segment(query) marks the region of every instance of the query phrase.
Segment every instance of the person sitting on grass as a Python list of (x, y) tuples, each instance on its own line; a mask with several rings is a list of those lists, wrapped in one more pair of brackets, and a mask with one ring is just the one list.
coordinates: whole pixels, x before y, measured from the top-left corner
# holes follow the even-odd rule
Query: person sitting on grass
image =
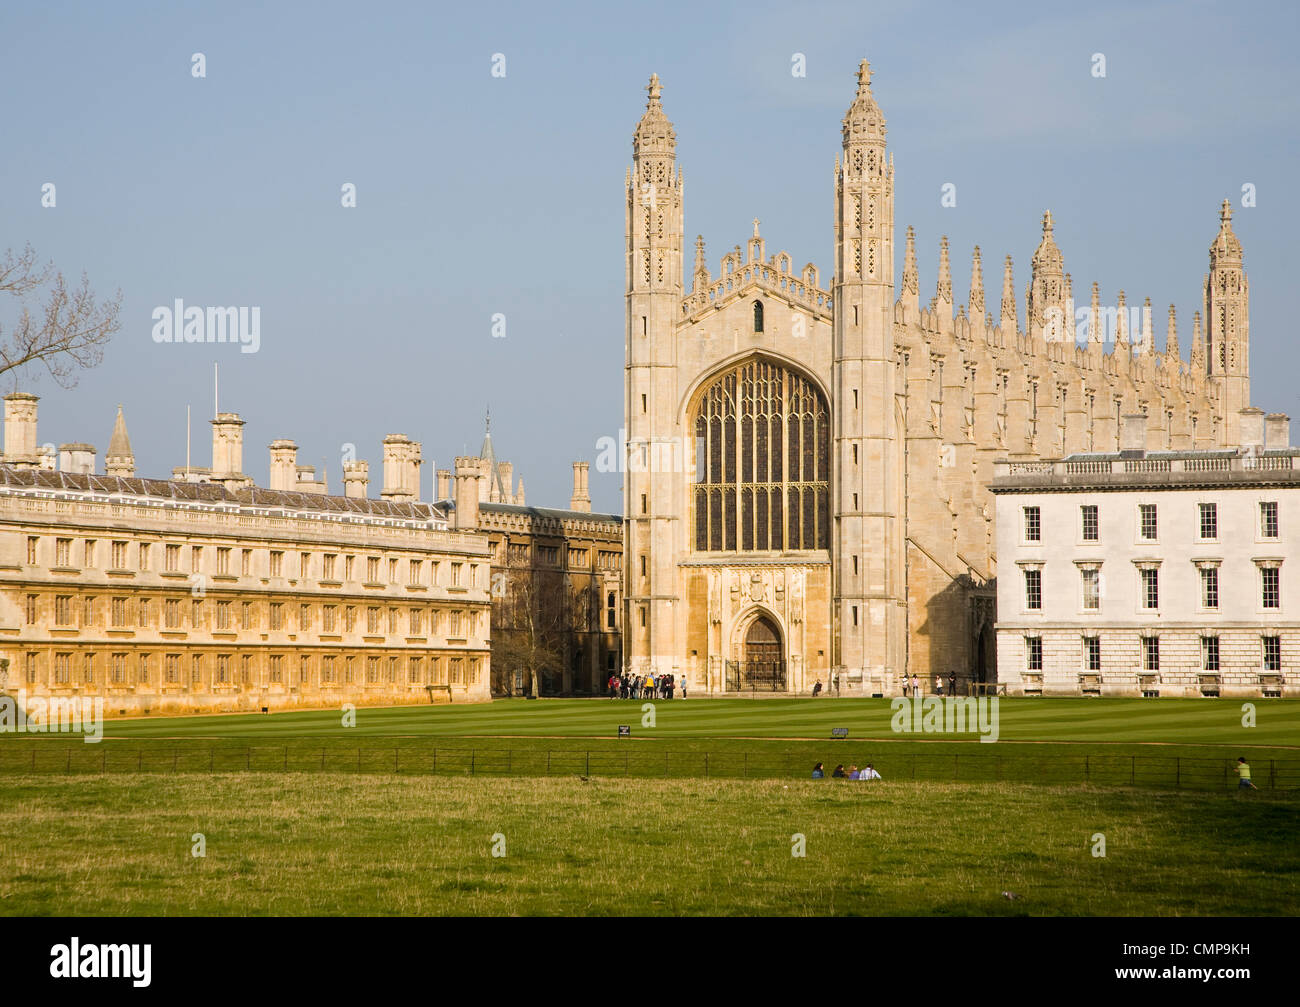
[(838, 764), (832, 774), (832, 778), (848, 778), (843, 764)]
[(1258, 789), (1251, 780), (1251, 770), (1249, 765), (1244, 757), (1240, 757), (1236, 768), (1239, 778), (1239, 789), (1247, 789), (1256, 790)]
[(822, 779), (825, 777), (823, 763), (819, 762), (815, 764), (812, 773), (812, 779)]
[(858, 779), (862, 781), (871, 780), (878, 780), (882, 778), (879, 773), (875, 771), (872, 764), (868, 763), (864, 769), (859, 774)]
[(859, 768), (855, 765), (849, 766), (848, 779), (857, 781), (859, 778)]

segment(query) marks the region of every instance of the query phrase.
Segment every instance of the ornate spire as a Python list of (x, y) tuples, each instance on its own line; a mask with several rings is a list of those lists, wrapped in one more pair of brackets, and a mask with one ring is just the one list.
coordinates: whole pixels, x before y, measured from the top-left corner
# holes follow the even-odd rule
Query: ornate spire
[(1171, 358), (1177, 361), (1180, 357), (1180, 349), (1178, 340), (1175, 305), (1170, 304), (1168, 309), (1167, 332), (1164, 352), (1167, 360)]
[(1126, 349), (1130, 347), (1128, 335), (1128, 323), (1125, 292), (1121, 290), (1118, 295), (1115, 338), (1116, 350), (1122, 346)]
[(1096, 346), (1099, 350), (1104, 344), (1105, 340), (1100, 308), (1099, 285), (1095, 280), (1091, 288), (1091, 293), (1088, 338), (1088, 343), (1090, 347)]
[(1018, 331), (1017, 310), (1013, 276), (1012, 257), (1007, 254), (1004, 264), (1004, 274), (1001, 304), (1001, 315), (1000, 324), (1004, 337), (1015, 335)]
[(671, 159), (675, 152), (675, 133), (672, 125), (664, 113), (660, 100), (661, 90), (657, 74), (652, 74), (647, 88), (648, 96), (646, 110), (639, 122), (634, 133), (633, 143), (635, 156), (654, 155), (665, 155)]
[(1154, 338), (1152, 313), (1150, 297), (1146, 297), (1142, 311), (1140, 340), (1138, 346), (1138, 353), (1144, 355), (1151, 355), (1154, 351)]
[(951, 317), (952, 309), (952, 282), (949, 255), (949, 242), (947, 236), (941, 236), (938, 279), (936, 289), (936, 300), (942, 305), (948, 305), (944, 318)]
[(710, 275), (707, 265), (705, 251), (705, 243), (702, 235), (697, 235), (696, 244), (696, 253), (694, 269), (694, 290), (698, 292), (710, 283)]
[(1231, 222), (1232, 211), (1230, 201), (1226, 199), (1222, 202), (1220, 217), (1221, 223), (1220, 230), (1210, 247), (1211, 267), (1221, 263), (1240, 263), (1242, 256), (1242, 246), (1232, 229)]
[(135, 473), (135, 462), (124, 418), (122, 405), (117, 406), (117, 414), (107, 453), (105, 457), (105, 473), (110, 476), (133, 477)]
[(905, 254), (905, 261), (902, 282), (904, 294), (909, 294), (914, 298), (919, 294), (919, 281), (916, 258), (914, 229), (910, 224), (906, 231)]
[(1204, 374), (1206, 370), (1206, 351), (1202, 329), (1201, 313), (1198, 311), (1194, 313), (1193, 334), (1190, 362), (1194, 374)]
[(886, 129), (886, 121), (872, 94), (870, 86), (872, 74), (868, 60), (862, 59), (859, 69), (857, 93), (843, 120), (843, 142), (846, 147), (852, 143), (867, 141), (874, 141), (883, 145)]
[(969, 298), (968, 303), (968, 313), (972, 321), (982, 320), (985, 314), (985, 296), (982, 272), (981, 253), (978, 245), (976, 245), (973, 252)]

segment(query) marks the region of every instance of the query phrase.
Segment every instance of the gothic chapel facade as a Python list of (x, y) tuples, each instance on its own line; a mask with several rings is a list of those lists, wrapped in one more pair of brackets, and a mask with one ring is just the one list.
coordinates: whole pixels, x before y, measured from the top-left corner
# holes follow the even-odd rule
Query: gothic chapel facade
[[(845, 691), (897, 693), (905, 676), (993, 680), (995, 543), (990, 483), (995, 458), (1030, 460), (1117, 449), (1121, 414), (1146, 412), (1149, 450), (1227, 447), (1238, 444), (1237, 413), (1249, 403), (1247, 284), (1226, 201), (1204, 285), (1204, 306), (1194, 321), (1190, 362), (1181, 360), (1172, 305), (1164, 352), (1155, 352), (1149, 299), (1131, 333), (1124, 293), (1106, 310), (1093, 283), (1085, 342), (1075, 343), (1072, 285), (1046, 213), (1020, 318), (1010, 257), (1006, 257), (997, 325), (986, 307), (980, 250), (974, 248), (968, 302), (955, 308), (946, 237), (941, 240), (936, 296), (922, 306), (911, 227), (907, 232), (901, 291), (894, 286), (894, 170), (868, 64), (863, 60), (835, 166), (834, 275), (826, 286), (811, 262), (798, 270), (785, 250), (769, 255), (758, 229), (710, 274), (699, 238), (690, 277), (684, 273), (684, 190), (674, 130), (661, 105), (658, 77), (650, 77), (648, 106), (633, 135), (634, 159), (626, 181), (625, 552), (625, 670), (684, 675), (694, 691), (805, 691), (835, 676)], [(1106, 318), (1113, 322), (1113, 348), (1103, 349)]]

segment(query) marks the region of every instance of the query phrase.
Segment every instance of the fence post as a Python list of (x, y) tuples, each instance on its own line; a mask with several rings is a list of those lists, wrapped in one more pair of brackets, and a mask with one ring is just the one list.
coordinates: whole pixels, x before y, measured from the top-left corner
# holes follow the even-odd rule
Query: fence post
[(669, 751), (665, 748), (665, 778), (668, 778), (669, 774)]
[(1176, 779), (1175, 783), (1176, 789), (1181, 789), (1181, 758), (1176, 756)]
[(915, 753), (911, 757), (911, 779), (915, 780), (916, 759)]
[(960, 753), (956, 753), (954, 756), (954, 781), (959, 780), (960, 774)]
[(475, 770), (476, 750), (472, 748), (471, 753), (471, 775), (475, 775)]
[(210, 762), (209, 769), (210, 773), (213, 769), (214, 763), (214, 749), (210, 748)]
[(32, 749), (31, 768), (34, 773), (36, 764), (36, 749), (34, 746)]
[(704, 753), (704, 757), (705, 777), (708, 778), (709, 776), (709, 752)]
[(399, 765), (399, 749), (395, 747), (394, 752), (394, 772), (395, 774), (400, 772)]
[(286, 746), (283, 753), (283, 771), (287, 771), (287, 761), (288, 751)]
[(251, 745), (246, 751), (246, 771), (251, 769)]
[(173, 773), (176, 773), (178, 753), (174, 749), (173, 756), (173, 765), (172, 769)]
[(547, 750), (546, 774), (549, 775), (551, 770), (551, 751)]
[(1275, 759), (1270, 759), (1270, 772), (1269, 776), (1270, 782), (1270, 790), (1276, 789), (1275, 778)]
[(1136, 757), (1131, 755), (1131, 766), (1130, 783), (1132, 786), (1135, 782), (1135, 763)]
[(321, 757), (321, 767), (322, 771), (325, 767), (326, 749), (327, 748), (323, 747)]
[(590, 753), (588, 750), (585, 754), (585, 775), (590, 776)]
[(72, 749), (70, 747), (67, 751), (67, 758), (65, 768), (65, 773), (70, 772), (70, 768), (71, 754)]
[(143, 749), (141, 749), (138, 754), (138, 772), (142, 771), (143, 753)]
[(361, 772), (361, 749), (362, 748), (358, 747), (357, 754), (357, 772)]
[(433, 751), (433, 766), (432, 771), (436, 776), (437, 768), (437, 751), (436, 746)]
[(744, 754), (744, 765), (743, 774), (746, 779), (748, 776), (748, 755), (747, 750)]
[(512, 750), (508, 749), (507, 752), (507, 775), (509, 775), (511, 770), (512, 754)]
[(1085, 754), (1085, 782), (1090, 782), (1090, 756)]

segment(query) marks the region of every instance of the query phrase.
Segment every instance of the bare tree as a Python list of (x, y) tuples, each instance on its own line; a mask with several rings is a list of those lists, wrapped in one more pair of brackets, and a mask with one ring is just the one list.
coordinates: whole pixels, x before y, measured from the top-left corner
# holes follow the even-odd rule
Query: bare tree
[(0, 375), (15, 372), (29, 364), (42, 363), (57, 384), (67, 389), (76, 385), (78, 369), (94, 367), (101, 362), (104, 346), (119, 328), (120, 289), (112, 300), (99, 302), (89, 287), (88, 278), (83, 274), (80, 285), (70, 289), (61, 272), (56, 272), (52, 263), (39, 265), (35, 251), (29, 243), (18, 256), (10, 249), (0, 261), (0, 292), (17, 297), (20, 307), (18, 320), (7, 333), (0, 325)]
[(525, 563), (509, 564), (505, 571), (501, 594), (493, 599), (492, 660), (493, 673), (500, 671), (506, 694), (514, 694), (514, 672), (522, 671), (524, 692), (535, 697), (541, 694), (541, 678), (546, 671), (557, 672), (562, 669), (566, 636), (569, 628), (568, 597), (563, 572), (535, 568)]

